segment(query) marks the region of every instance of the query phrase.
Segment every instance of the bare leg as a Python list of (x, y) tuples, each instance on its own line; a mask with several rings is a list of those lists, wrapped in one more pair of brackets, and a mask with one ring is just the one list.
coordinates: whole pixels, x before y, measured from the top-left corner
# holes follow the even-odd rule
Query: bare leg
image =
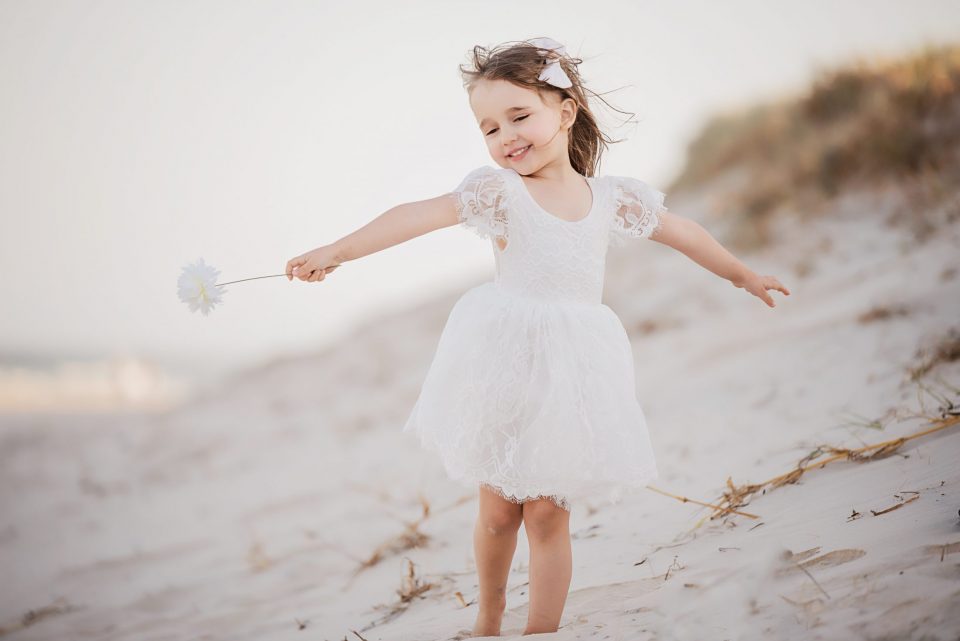
[(506, 587), (510, 568), (517, 544), (517, 535), (523, 516), (522, 505), (508, 501), (492, 490), (480, 484), (479, 512), (474, 532), (474, 547), (479, 583), (479, 611), (472, 635), (477, 636), (499, 636), (502, 619), (506, 604)]
[(557, 631), (569, 589), (572, 573), (572, 553), (569, 529), (569, 512), (547, 499), (537, 499), (523, 503), (524, 525), (530, 545), (530, 562), (529, 579), (530, 603), (527, 623), (523, 635)]

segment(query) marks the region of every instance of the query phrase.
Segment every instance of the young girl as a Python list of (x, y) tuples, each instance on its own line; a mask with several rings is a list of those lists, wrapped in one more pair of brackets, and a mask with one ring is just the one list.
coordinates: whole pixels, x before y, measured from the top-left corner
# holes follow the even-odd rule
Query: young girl
[(566, 599), (572, 571), (569, 516), (572, 503), (600, 497), (616, 504), (625, 490), (640, 489), (659, 476), (643, 411), (637, 400), (631, 347), (620, 319), (601, 301), (607, 245), (645, 237), (670, 246), (773, 307), (768, 290), (790, 293), (775, 277), (755, 274), (726, 250), (699, 224), (666, 210), (663, 193), (635, 177), (595, 175), (605, 139), (587, 103), (576, 65), (583, 61), (566, 55), (563, 46), (547, 37), (491, 48), (474, 47), (473, 70), (460, 69), (480, 131), (493, 163), (471, 170), (454, 190), (434, 198), (395, 206), (352, 234), (289, 260), (287, 277), (318, 283), (339, 265), (458, 222), (491, 241), (496, 267), (495, 279), (468, 290), (453, 306), (418, 398), (403, 429), (439, 456), (449, 477), (479, 488), (479, 512), (473, 536), (479, 583), (479, 610), (472, 633), (478, 636), (499, 635), (519, 526), (523, 522), (530, 545), (529, 612), (524, 634), (557, 631)]

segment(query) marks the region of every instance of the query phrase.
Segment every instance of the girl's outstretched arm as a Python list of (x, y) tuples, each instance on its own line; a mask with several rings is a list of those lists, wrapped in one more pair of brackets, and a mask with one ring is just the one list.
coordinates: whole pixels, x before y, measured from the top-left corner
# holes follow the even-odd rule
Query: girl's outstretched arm
[(454, 197), (448, 193), (429, 199), (400, 204), (387, 210), (362, 227), (328, 245), (324, 245), (293, 258), (287, 262), (285, 272), (290, 281), (294, 276), (309, 283), (324, 280), (326, 274), (331, 272), (343, 262), (363, 257), (401, 243), (434, 230), (456, 224), (458, 220)]
[(775, 307), (775, 303), (766, 290), (777, 290), (786, 295), (790, 294), (789, 290), (774, 277), (768, 275), (760, 276), (752, 271), (725, 248), (702, 226), (693, 220), (669, 211), (661, 211), (660, 216), (660, 226), (651, 234), (650, 239), (667, 245), (683, 253), (701, 266), (730, 281), (734, 286), (741, 288), (758, 297), (771, 307)]

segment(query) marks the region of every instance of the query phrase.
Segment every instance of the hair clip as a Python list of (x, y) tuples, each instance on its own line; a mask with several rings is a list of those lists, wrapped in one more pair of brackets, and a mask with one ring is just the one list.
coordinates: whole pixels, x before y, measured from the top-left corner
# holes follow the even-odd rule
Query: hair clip
[(559, 60), (566, 52), (564, 45), (548, 37), (541, 37), (527, 41), (541, 50), (542, 54), (549, 57), (550, 52), (555, 52), (558, 56), (550, 60), (539, 76), (540, 80), (561, 88), (567, 88), (572, 86), (572, 82), (561, 66)]

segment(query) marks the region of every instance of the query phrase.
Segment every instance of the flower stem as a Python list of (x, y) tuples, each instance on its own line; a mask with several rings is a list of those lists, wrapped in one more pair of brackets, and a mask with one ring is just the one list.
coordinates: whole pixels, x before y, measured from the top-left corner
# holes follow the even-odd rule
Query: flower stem
[(225, 283), (218, 283), (214, 285), (218, 287), (240, 282), (258, 279), (263, 278), (275, 277), (280, 276), (287, 276), (284, 272), (283, 274), (280, 274), (264, 276), (255, 277), (233, 281)]
[[(258, 279), (265, 278), (282, 276), (286, 276), (286, 273), (271, 275), (255, 277), (233, 281), (225, 283), (218, 283), (213, 286), (219, 287), (235, 283)], [(327, 273), (331, 272), (335, 269), (340, 266), (339, 262), (338, 264), (332, 265), (324, 269)]]

